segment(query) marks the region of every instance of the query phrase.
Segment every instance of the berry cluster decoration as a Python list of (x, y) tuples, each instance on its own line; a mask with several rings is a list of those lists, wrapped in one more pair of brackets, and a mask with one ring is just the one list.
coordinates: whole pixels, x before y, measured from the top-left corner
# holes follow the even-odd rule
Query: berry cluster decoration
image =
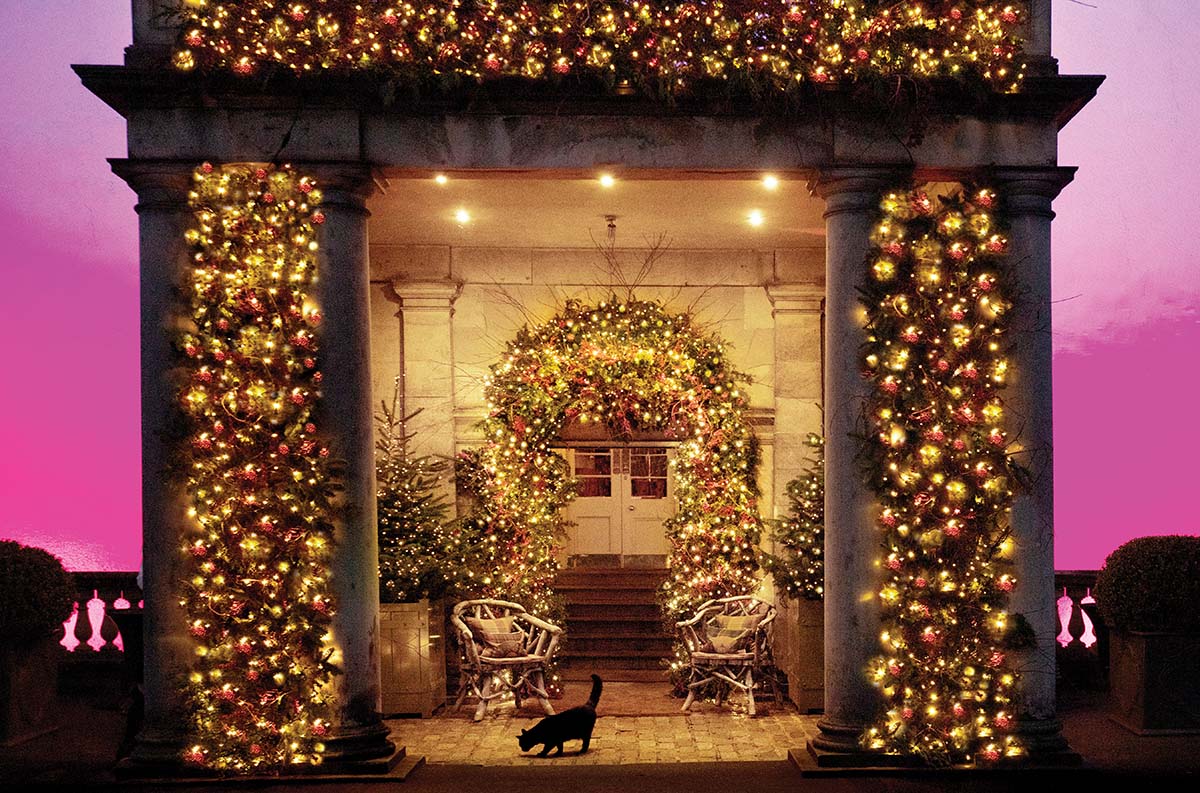
[(788, 517), (773, 522), (770, 538), (775, 545), (775, 552), (764, 555), (764, 567), (772, 575), (776, 588), (792, 598), (820, 601), (824, 598), (824, 504), (825, 481), (824, 460), (824, 438), (811, 432), (807, 437), (807, 443), (813, 451), (812, 459), (802, 474), (787, 483), (785, 490), (790, 503)]
[(276, 66), (300, 75), (332, 70), (379, 70), (414, 77), (453, 75), (472, 79), (517, 76), (533, 79), (562, 79), (571, 75), (598, 75), (607, 80), (629, 82), (657, 94), (681, 94), (704, 82), (747, 80), (773, 90), (858, 79), (865, 75), (976, 78), (998, 91), (1017, 91), (1023, 75), (1018, 32), (1028, 13), (1024, 0), (956, 0), (902, 4), (889, 0), (697, 0), (654, 2), (643, 0), (458, 0), (425, 4), (378, 0), (192, 0), (185, 6), (174, 64), (179, 69), (224, 69), (246, 77)]
[(923, 189), (890, 192), (882, 199), (882, 217), (873, 233), (864, 300), (868, 317), (865, 371), (873, 387), (868, 409), (873, 480), (881, 510), (877, 518), (883, 535), (882, 652), (870, 671), (886, 702), (887, 715), (863, 737), (870, 749), (918, 755), (935, 764), (990, 762), (1022, 752), (1013, 735), (1015, 674), (1005, 652), (1021, 618), (1005, 613), (1008, 594), (1016, 584), (1003, 559), (1010, 551), (1009, 518), (1017, 469), (1010, 461), (1002, 391), (1007, 376), (1006, 331), (1014, 293), (1004, 267), (1007, 241), (997, 219), (999, 198), (993, 190), (964, 187), (934, 199)]
[[(673, 623), (709, 599), (752, 593), (758, 586), (760, 521), (757, 505), (757, 442), (746, 414), (748, 404), (743, 375), (732, 368), (722, 341), (698, 327), (691, 315), (669, 313), (660, 303), (613, 297), (592, 306), (572, 299), (547, 323), (521, 329), (484, 385), (490, 411), (482, 426), (486, 442), (459, 467), (479, 506), (472, 520), (482, 537), (473, 571), (482, 593), (532, 601), (533, 611), (549, 609), (549, 592), (559, 564), (556, 558), (565, 526), (562, 511), (575, 494), (566, 462), (552, 450), (567, 422), (604, 426), (617, 438), (641, 430), (658, 431), (680, 442), (673, 468), (677, 512), (665, 523), (670, 546), (668, 573), (661, 598), (667, 621)], [(671, 662), (678, 671), (682, 655)]]
[(180, 595), (196, 657), (186, 685), (191, 717), (186, 762), (221, 772), (243, 773), (319, 761), (329, 725), (329, 685), (338, 658), (329, 634), (333, 610), (329, 574), (333, 530), (330, 501), (335, 480), (318, 425), (322, 375), (319, 364), (320, 312), (309, 293), (317, 276), (315, 227), (324, 221), (315, 183), (286, 167), (204, 164), (195, 172), (190, 201), (195, 225), (185, 233), (192, 252), (186, 276), (186, 308), (190, 329), (179, 339), (182, 381), (179, 394), (188, 434), (181, 460), (190, 516), (182, 552), (187, 572)]

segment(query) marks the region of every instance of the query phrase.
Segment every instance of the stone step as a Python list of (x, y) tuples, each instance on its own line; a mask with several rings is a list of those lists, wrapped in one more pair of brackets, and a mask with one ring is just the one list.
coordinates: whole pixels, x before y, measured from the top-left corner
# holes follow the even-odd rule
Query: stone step
[[(606, 669), (599, 673), (605, 682), (664, 682), (667, 678), (666, 670), (662, 668), (656, 669), (641, 669), (615, 668)], [(559, 670), (560, 679), (567, 682), (585, 682), (590, 680), (590, 676), (595, 670), (582, 662), (576, 662), (572, 664), (564, 664)]]
[(656, 650), (636, 649), (614, 649), (601, 652), (588, 652), (571, 649), (569, 645), (566, 649), (556, 654), (564, 661), (573, 665), (589, 666), (595, 669), (660, 669), (664, 660), (670, 653)]
[(557, 590), (564, 598), (568, 605), (584, 603), (600, 603), (616, 605), (631, 604), (657, 604), (657, 590), (651, 589), (630, 589), (626, 587), (600, 588), (593, 588), (589, 587), (570, 590)]
[(581, 637), (601, 637), (610, 636), (633, 637), (653, 637), (672, 636), (671, 632), (667, 631), (660, 619), (648, 620), (622, 620), (617, 618), (601, 617), (596, 618), (573, 616), (566, 621), (566, 633), (570, 638)]
[(661, 624), (662, 613), (657, 604), (650, 603), (608, 602), (589, 601), (589, 602), (567, 603), (567, 623), (582, 620), (604, 620), (628, 622), (653, 622)]
[(585, 567), (559, 571), (554, 587), (560, 591), (587, 588), (630, 589), (644, 589), (657, 590), (666, 579), (667, 571), (661, 569), (619, 568), (589, 568)]
[(567, 646), (571, 653), (590, 656), (629, 652), (651, 652), (663, 658), (670, 653), (672, 642), (671, 637), (637, 635), (583, 636), (570, 633)]

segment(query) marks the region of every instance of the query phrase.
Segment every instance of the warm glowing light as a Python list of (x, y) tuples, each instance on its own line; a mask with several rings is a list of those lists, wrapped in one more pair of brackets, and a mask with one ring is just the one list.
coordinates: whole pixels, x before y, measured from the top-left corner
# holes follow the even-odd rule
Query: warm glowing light
[(994, 236), (996, 193), (965, 189), (934, 200), (921, 190), (888, 192), (881, 200), (882, 217), (872, 233), (871, 269), (863, 284), (868, 343), (862, 357), (874, 390), (867, 412), (873, 423), (874, 485), (885, 552), (879, 563), (885, 578), (878, 592), (886, 654), (874, 660), (868, 673), (890, 710), (868, 730), (867, 743), (881, 750), (922, 756), (934, 764), (992, 761), (1022, 752), (1010, 728), (1016, 674), (1006, 670), (1007, 638), (1017, 622), (1004, 606), (1016, 578), (1001, 570), (1012, 547), (1007, 523), (1012, 496), (1001, 390), (1006, 370), (1004, 313), (982, 307), (1006, 303), (1002, 244), (988, 244)]
[(598, 180), (601, 186), (605, 188), (612, 188), (615, 184), (615, 177), (608, 173), (604, 173), (599, 176)]
[(629, 95), (642, 85), (659, 94), (682, 95), (702, 82), (731, 81), (783, 92), (808, 83), (823, 84), (873, 77), (972, 79), (999, 91), (1017, 91), (1025, 75), (1019, 40), (1028, 5), (1018, 0), (1000, 7), (994, 0), (902, 4), (815, 0), (783, 6), (761, 0), (748, 5), (628, 2), (614, 6), (588, 0), (566, 3), (394, 3), (390, 0), (323, 0), (319, 3), (281, 3), (276, 0), (188, 0), (173, 61), (179, 70), (221, 68), (248, 79), (278, 65), (300, 75), (323, 71), (387, 71), (406, 76), (455, 75), (473, 80), (513, 77), (536, 80), (588, 75), (603, 78), (617, 95)]
[(765, 220), (763, 213), (759, 210), (752, 210), (747, 217), (747, 222), (753, 227), (760, 227), (764, 224)]
[(460, 208), (455, 211), (454, 217), (456, 222), (460, 225), (466, 225), (472, 220), (472, 216), (468, 210), (464, 208)]
[(444, 174), (438, 174), (434, 177), (434, 181), (439, 185), (443, 186), (448, 183), (448, 177)]
[(776, 190), (779, 186), (779, 180), (776, 176), (768, 174), (762, 178), (762, 184), (765, 189), (772, 191)]

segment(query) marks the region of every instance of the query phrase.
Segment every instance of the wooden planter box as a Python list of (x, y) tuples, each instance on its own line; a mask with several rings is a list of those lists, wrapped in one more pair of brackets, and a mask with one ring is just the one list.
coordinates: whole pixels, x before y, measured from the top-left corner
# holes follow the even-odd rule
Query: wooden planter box
[(789, 698), (802, 713), (822, 713), (824, 706), (824, 635), (823, 602), (781, 597), (776, 604), (778, 613), (773, 632), (773, 653), (778, 667), (787, 677)]
[(60, 725), (57, 687), (60, 664), (65, 652), (56, 637), (48, 637), (31, 644), (18, 647), (0, 646), (0, 746), (10, 746), (22, 743), (57, 729)]
[(385, 716), (415, 716), (428, 717), (446, 702), (445, 615), (444, 601), (422, 600), (416, 603), (380, 604), (380, 636), (382, 711)]
[(1200, 653), (1200, 636), (1168, 633), (1141, 633), (1114, 630), (1111, 635), (1110, 656), (1110, 689), (1114, 721), (1141, 735), (1166, 734), (1200, 734), (1200, 677), (1196, 660)]

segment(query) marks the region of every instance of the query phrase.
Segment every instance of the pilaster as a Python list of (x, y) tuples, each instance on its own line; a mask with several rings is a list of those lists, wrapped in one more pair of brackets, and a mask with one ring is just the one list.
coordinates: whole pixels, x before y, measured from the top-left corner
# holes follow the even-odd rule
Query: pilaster
[(1032, 755), (1060, 753), (1067, 749), (1056, 714), (1056, 706), (1054, 549), (1051, 246), (1052, 201), (1072, 178), (1073, 168), (1023, 169), (1000, 169), (994, 173), (994, 183), (1002, 200), (1009, 241), (1009, 260), (1015, 286), (1015, 305), (1009, 316), (1009, 379), (1002, 394), (1013, 441), (1010, 451), (1012, 461), (1027, 472), (1014, 496), (1011, 517), (1016, 585), (1010, 600), (1010, 611), (1022, 614), (1033, 628), (1037, 645), (1021, 655), (1019, 732)]
[(895, 168), (835, 167), (823, 170), (810, 188), (826, 202), (825, 390), (824, 413), (826, 487), (825, 504), (825, 715), (818, 724), (820, 735), (809, 744), (814, 753), (860, 753), (859, 738), (869, 723), (878, 715), (880, 700), (865, 671), (871, 658), (879, 652), (879, 543), (874, 524), (875, 499), (858, 468), (857, 457), (865, 426), (865, 407), (870, 395), (870, 385), (862, 376), (862, 347), (866, 340), (865, 313), (858, 299), (881, 192), (896, 185), (906, 172)]
[(177, 582), (184, 574), (180, 553), (188, 508), (183, 491), (170, 473), (174, 445), (181, 441), (177, 436), (176, 358), (171, 339), (183, 327), (175, 290), (182, 288), (189, 257), (185, 234), (193, 219), (187, 202), (193, 169), (187, 164), (110, 160), (113, 169), (137, 194), (140, 314), (142, 496), (142, 560), (144, 602), (144, 725), (129, 759), (135, 767), (170, 768), (180, 765), (188, 720), (180, 684), (193, 656), (193, 643), (186, 630), (187, 619), (179, 604)]

